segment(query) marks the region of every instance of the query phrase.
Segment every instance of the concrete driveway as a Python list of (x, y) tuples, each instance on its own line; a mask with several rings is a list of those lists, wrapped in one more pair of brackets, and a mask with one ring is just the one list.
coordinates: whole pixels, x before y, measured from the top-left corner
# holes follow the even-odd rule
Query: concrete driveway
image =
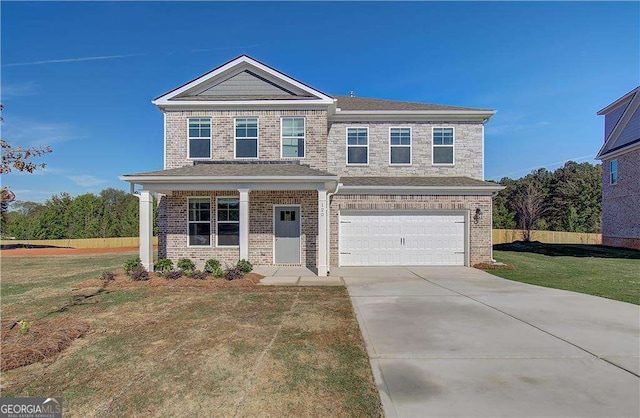
[(640, 308), (635, 305), (577, 293), (534, 286), (502, 279), (475, 269), (463, 267), (417, 267), (413, 268), (342, 268), (332, 270), (332, 276), (342, 276), (348, 288), (368, 350), (386, 416), (522, 416), (639, 417), (640, 410)]

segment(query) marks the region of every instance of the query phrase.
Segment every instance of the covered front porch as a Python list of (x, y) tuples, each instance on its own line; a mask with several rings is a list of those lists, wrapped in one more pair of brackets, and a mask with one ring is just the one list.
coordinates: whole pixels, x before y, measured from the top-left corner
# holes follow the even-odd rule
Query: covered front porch
[(309, 269), (319, 276), (327, 276), (329, 268), (328, 245), (328, 197), (337, 187), (338, 176), (297, 164), (236, 163), (199, 164), (175, 169), (123, 176), (122, 179), (141, 187), (136, 191), (140, 204), (140, 256), (143, 266), (149, 270), (153, 269), (153, 193), (157, 193), (159, 202), (158, 213), (159, 258), (169, 258), (175, 262), (180, 258), (190, 258), (201, 269), (207, 259), (214, 258), (225, 264), (232, 265), (240, 259), (247, 259), (255, 265), (298, 266)]

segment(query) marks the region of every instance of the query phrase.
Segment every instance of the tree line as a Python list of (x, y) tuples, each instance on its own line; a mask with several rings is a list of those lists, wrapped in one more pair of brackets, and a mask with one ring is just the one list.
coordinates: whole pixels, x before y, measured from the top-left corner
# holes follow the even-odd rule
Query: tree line
[[(4, 215), (2, 233), (4, 238), (27, 239), (31, 240), (46, 239), (61, 239), (125, 237), (138, 236), (138, 197), (121, 190), (108, 188), (97, 194), (88, 193), (74, 197), (67, 193), (54, 195), (44, 203), (17, 201), (11, 204), (10, 210)], [(154, 211), (154, 226), (155, 224), (155, 209)]]
[(493, 200), (493, 228), (504, 229), (542, 230), (596, 233), (601, 231), (602, 188), (601, 183), (601, 165), (569, 161), (559, 168), (552, 172), (542, 168), (516, 180), (505, 177), (498, 182), (506, 188), (498, 193)]

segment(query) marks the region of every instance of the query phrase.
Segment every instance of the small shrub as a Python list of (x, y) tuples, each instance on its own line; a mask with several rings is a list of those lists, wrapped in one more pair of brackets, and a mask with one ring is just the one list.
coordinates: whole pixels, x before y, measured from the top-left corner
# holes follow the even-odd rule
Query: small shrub
[(199, 270), (194, 270), (196, 271), (191, 272), (191, 278), (201, 280), (205, 280), (207, 277), (207, 273)]
[(115, 279), (115, 275), (113, 272), (109, 271), (103, 271), (101, 274), (100, 279), (103, 281), (114, 281)]
[(213, 274), (216, 270), (221, 268), (221, 265), (219, 261), (215, 259), (208, 259), (205, 264), (204, 271), (210, 274)]
[(130, 277), (135, 281), (145, 281), (149, 279), (149, 274), (145, 268), (141, 266), (134, 270), (130, 273)]
[(141, 261), (139, 257), (134, 257), (136, 258), (131, 258), (126, 260), (124, 266), (124, 268), (125, 274), (130, 275), (135, 270), (142, 267)]
[(178, 270), (172, 270), (164, 274), (164, 277), (167, 279), (175, 280), (181, 278), (182, 276), (182, 272)]
[(195, 269), (195, 265), (190, 259), (186, 258), (182, 258), (178, 260), (177, 264), (177, 268), (183, 272), (196, 270)]
[(18, 321), (19, 329), (18, 331), (19, 335), (23, 335), (27, 333), (33, 324), (33, 322), (32, 321), (26, 322), (28, 321), (20, 320), (22, 321)]
[(238, 261), (237, 266), (243, 273), (248, 273), (252, 271), (253, 267), (253, 265), (247, 260), (243, 259)]
[(169, 259), (161, 259), (155, 264), (154, 269), (158, 274), (162, 276), (169, 272), (173, 270), (173, 262)]
[(229, 281), (233, 280), (237, 280), (243, 278), (243, 273), (241, 269), (236, 266), (228, 268), (224, 271), (224, 278)]
[(222, 278), (224, 275), (224, 270), (220, 266), (215, 269), (214, 270), (211, 274), (216, 278)]

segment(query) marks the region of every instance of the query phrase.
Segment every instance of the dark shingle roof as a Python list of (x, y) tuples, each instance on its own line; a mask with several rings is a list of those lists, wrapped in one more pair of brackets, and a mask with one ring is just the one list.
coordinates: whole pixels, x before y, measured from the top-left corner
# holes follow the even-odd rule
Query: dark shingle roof
[(368, 111), (382, 111), (397, 110), (401, 111), (424, 110), (466, 110), (471, 111), (475, 110), (482, 111), (491, 111), (488, 109), (483, 109), (433, 104), (410, 102), (395, 101), (379, 99), (357, 97), (339, 96), (333, 96), (337, 101), (337, 107), (343, 111), (355, 111), (359, 110)]
[(227, 177), (243, 176), (254, 177), (291, 176), (296, 177), (326, 176), (329, 177), (335, 176), (325, 171), (314, 169), (306, 165), (292, 163), (270, 162), (252, 162), (239, 161), (235, 162), (220, 162), (202, 163), (171, 169), (125, 175), (128, 176), (204, 176)]
[(400, 188), (405, 187), (497, 187), (502, 187), (498, 184), (465, 177), (341, 177), (339, 182), (346, 186), (365, 186), (396, 187)]

